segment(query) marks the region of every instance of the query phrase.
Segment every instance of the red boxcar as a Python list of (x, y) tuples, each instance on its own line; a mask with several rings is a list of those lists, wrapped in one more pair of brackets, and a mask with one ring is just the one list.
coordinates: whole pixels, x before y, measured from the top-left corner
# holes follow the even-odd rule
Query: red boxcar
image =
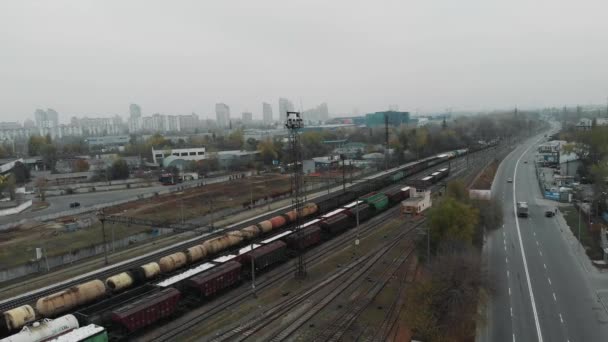
[(241, 280), (241, 263), (234, 261), (229, 261), (210, 270), (202, 274), (192, 277), (185, 282), (186, 286), (194, 290), (203, 297), (209, 297), (214, 295), (222, 290), (227, 288), (237, 283)]
[(345, 213), (340, 213), (335, 215), (330, 218), (322, 220), (320, 223), (321, 227), (328, 233), (333, 235), (334, 234), (338, 234), (344, 231), (353, 226), (353, 220)]
[(168, 288), (161, 291), (141, 298), (134, 302), (120, 308), (112, 311), (111, 316), (111, 320), (130, 332), (133, 332), (150, 325), (157, 321), (174, 313), (181, 296), (181, 293), (176, 289), (172, 288)]
[(303, 229), (299, 232), (295, 232), (284, 239), (289, 249), (296, 250), (302, 250), (319, 243), (321, 240), (321, 229), (318, 225), (314, 225)]
[(384, 192), (384, 194), (388, 197), (390, 202), (394, 204), (399, 203), (404, 199), (404, 192), (401, 191), (402, 186), (398, 186), (390, 189)]
[(254, 261), (254, 266), (256, 271), (262, 270), (278, 262), (283, 261), (286, 257), (286, 249), (287, 245), (282, 241), (275, 241), (252, 251), (252, 252), (243, 255), (243, 270), (246, 272), (250, 272), (250, 265), (252, 257)]

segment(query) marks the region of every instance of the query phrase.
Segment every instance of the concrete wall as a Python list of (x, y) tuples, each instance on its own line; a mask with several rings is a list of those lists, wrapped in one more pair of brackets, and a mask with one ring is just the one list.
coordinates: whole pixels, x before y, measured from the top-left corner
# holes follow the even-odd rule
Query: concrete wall
[[(64, 265), (68, 265), (79, 260), (90, 257), (104, 254), (104, 249), (103, 244), (99, 244), (91, 247), (79, 249), (63, 255), (48, 257), (45, 261), (45, 258), (12, 268), (0, 270), (0, 283), (35, 273), (47, 271), (47, 263), (50, 270)], [(156, 234), (148, 233), (141, 233), (130, 237), (115, 241), (114, 246), (115, 250), (123, 249), (136, 242), (148, 240), (154, 237), (168, 233), (171, 230), (163, 229), (158, 229)], [(112, 242), (106, 244), (109, 254), (112, 250)], [(31, 259), (35, 258), (34, 252)]]

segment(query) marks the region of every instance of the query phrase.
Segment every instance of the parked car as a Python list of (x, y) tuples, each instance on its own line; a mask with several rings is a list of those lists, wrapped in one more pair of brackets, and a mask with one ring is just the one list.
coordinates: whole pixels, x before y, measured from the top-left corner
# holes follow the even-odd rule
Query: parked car
[(546, 212), (545, 210), (545, 216), (550, 218), (551, 217), (555, 216), (555, 211), (551, 210), (547, 210)]
[(512, 183), (512, 178), (508, 178), (507, 181), (508, 183)]
[(70, 208), (76, 208), (80, 207), (80, 203), (78, 202), (73, 202), (71, 203), (70, 204)]

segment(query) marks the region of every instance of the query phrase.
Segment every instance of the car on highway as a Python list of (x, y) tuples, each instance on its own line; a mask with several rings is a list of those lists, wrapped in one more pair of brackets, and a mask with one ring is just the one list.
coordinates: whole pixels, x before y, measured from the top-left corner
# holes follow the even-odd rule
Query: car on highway
[(524, 160), (524, 163), (527, 164), (529, 162), (526, 160)]
[(549, 218), (555, 216), (555, 211), (553, 210), (546, 210), (545, 212), (545, 216)]
[(78, 202), (73, 202), (71, 203), (70, 204), (70, 208), (76, 208), (80, 207), (80, 203)]
[(512, 183), (512, 178), (508, 178), (507, 181), (508, 183)]

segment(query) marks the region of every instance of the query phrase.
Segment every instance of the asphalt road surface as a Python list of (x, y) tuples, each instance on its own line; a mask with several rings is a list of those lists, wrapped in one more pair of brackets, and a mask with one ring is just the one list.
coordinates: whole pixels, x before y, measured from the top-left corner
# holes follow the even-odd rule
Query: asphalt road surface
[[(493, 189), (495, 197), (503, 202), (504, 226), (488, 235), (484, 249), (485, 259), (494, 287), (486, 315), (486, 324), (478, 330), (478, 341), (608, 341), (608, 312), (598, 296), (604, 289), (608, 289), (608, 274), (604, 274), (595, 269), (589, 262), (577, 241), (573, 238), (561, 215), (550, 218), (544, 216), (545, 210), (555, 210), (557, 203), (542, 198), (536, 178), (533, 161), (540, 136), (527, 141), (505, 158), (497, 173)], [(516, 218), (515, 205), (517, 201), (529, 202), (529, 218)], [(507, 182), (510, 177), (514, 183)]]

